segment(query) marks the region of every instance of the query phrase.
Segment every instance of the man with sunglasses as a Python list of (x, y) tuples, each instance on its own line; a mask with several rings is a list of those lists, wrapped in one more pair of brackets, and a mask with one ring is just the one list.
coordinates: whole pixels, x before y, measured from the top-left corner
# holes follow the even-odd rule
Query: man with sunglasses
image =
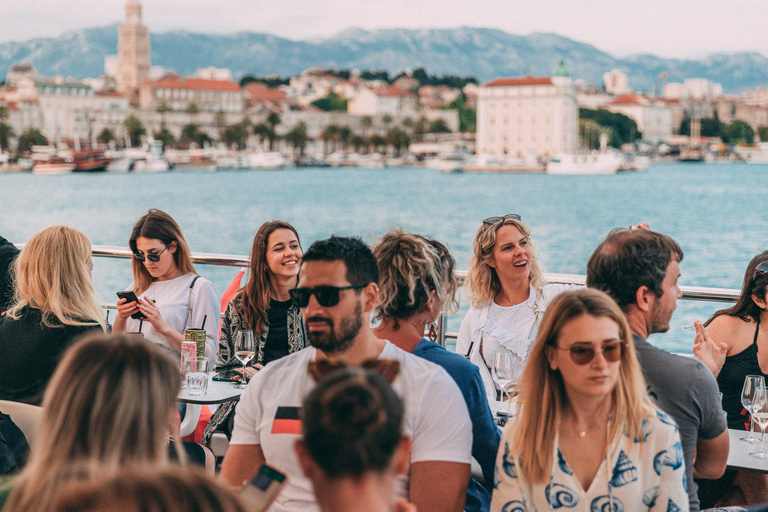
[(373, 252), (357, 238), (331, 237), (314, 243), (303, 256), (298, 285), (290, 294), (301, 310), (308, 340), (312, 346), (271, 363), (255, 375), (236, 408), (235, 425), (229, 449), (222, 465), (221, 475), (232, 487), (240, 487), (265, 462), (288, 474), (288, 483), (270, 510), (277, 512), (318, 511), (311, 483), (302, 472), (294, 447), (301, 434), (300, 407), (305, 397), (314, 387), (318, 372), (325, 373), (347, 365), (361, 365), (392, 377), (392, 387), (404, 401), (406, 408), (403, 431), (412, 441), (411, 462), (407, 486), (409, 497), (420, 512), (460, 512), (463, 508), (470, 473), (472, 429), (464, 399), (451, 377), (440, 367), (377, 338), (371, 330), (371, 314), (378, 297), (378, 267)]
[(699, 498), (693, 477), (708, 479), (719, 478), (725, 471), (729, 447), (729, 438), (717, 384), (711, 372), (698, 360), (673, 354), (660, 350), (646, 341), (649, 334), (667, 332), (678, 299), (682, 296), (678, 283), (683, 252), (679, 245), (670, 237), (647, 229), (631, 230), (621, 228), (613, 230), (597, 248), (589, 259), (587, 270), (587, 285), (608, 293), (624, 311), (633, 334), (636, 351), (652, 400), (675, 420), (680, 431), (686, 470), (686, 481), (691, 511), (699, 511)]

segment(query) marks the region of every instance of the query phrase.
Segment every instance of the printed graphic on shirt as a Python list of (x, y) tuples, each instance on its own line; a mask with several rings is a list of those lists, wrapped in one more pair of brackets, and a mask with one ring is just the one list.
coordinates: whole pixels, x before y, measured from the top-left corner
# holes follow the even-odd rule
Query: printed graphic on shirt
[(287, 434), (302, 435), (302, 429), (300, 417), (301, 407), (286, 407), (282, 406), (277, 408), (274, 420), (272, 425), (271, 434)]

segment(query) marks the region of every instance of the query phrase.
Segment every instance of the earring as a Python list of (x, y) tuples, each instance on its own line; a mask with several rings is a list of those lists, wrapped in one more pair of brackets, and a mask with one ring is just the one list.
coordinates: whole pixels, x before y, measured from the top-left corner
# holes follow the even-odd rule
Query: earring
[(433, 322), (429, 324), (428, 339), (433, 342), (437, 342), (437, 322)]

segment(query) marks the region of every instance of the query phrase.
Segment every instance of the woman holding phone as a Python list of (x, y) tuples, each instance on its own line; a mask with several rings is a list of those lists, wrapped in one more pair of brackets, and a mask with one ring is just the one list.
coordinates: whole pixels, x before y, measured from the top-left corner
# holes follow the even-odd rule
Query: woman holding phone
[(580, 510), (689, 510), (688, 495), (684, 486), (685, 469), (680, 438), (673, 420), (652, 406), (635, 352), (629, 325), (616, 303), (605, 293), (591, 288), (561, 293), (551, 303), (544, 316), (520, 383), (521, 411), (506, 425), (496, 463), (496, 485), (491, 504), (491, 512), (547, 510), (576, 507)]
[[(218, 358), (216, 367), (218, 371), (230, 370), (242, 373), (244, 365), (235, 357), (237, 337), (248, 330), (255, 338), (255, 357), (249, 361), (245, 370), (247, 379), (269, 362), (304, 348), (306, 343), (301, 313), (290, 297), (289, 291), (297, 286), (299, 268), (303, 254), (297, 231), (290, 223), (274, 220), (261, 225), (254, 238), (250, 255), (249, 276), (247, 283), (228, 304), (223, 317), (219, 346)], [(220, 406), (212, 417), (203, 435), (203, 443), (207, 442), (214, 430), (220, 426), (227, 435), (231, 434), (231, 423), (236, 402), (228, 402)]]
[[(161, 210), (151, 209), (134, 226), (129, 242), (133, 255), (132, 269), (134, 279), (128, 289), (135, 292), (138, 300), (132, 302), (122, 297), (117, 303), (117, 313), (112, 332), (141, 332), (148, 340), (180, 353), (185, 328), (204, 328), (206, 332), (206, 343), (205, 356), (211, 360), (215, 359), (218, 340), (218, 329), (220, 317), (220, 303), (214, 284), (198, 275), (193, 265), (189, 248), (178, 225), (171, 216)], [(145, 318), (132, 318), (137, 313), (141, 313)]]

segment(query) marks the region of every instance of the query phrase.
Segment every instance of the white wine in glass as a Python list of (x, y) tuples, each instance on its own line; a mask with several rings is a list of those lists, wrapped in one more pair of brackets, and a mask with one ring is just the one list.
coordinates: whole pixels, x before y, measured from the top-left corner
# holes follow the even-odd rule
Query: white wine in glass
[(768, 427), (768, 392), (764, 385), (757, 388), (754, 396), (754, 400), (752, 406), (752, 419), (761, 428), (761, 434), (760, 449), (756, 452), (748, 454), (752, 457), (760, 459), (764, 459), (768, 458), (768, 455), (765, 450), (764, 436), (766, 427)]
[(247, 363), (255, 357), (255, 348), (253, 332), (249, 330), (244, 330), (239, 332), (238, 333), (235, 342), (235, 356), (243, 365), (243, 373), (241, 382), (235, 385), (236, 388), (243, 389), (247, 387), (246, 367)]
[[(756, 391), (760, 386), (765, 387), (764, 377), (756, 375), (747, 375), (745, 379), (741, 395), (741, 402), (746, 411), (750, 414), (751, 418), (753, 415), (752, 408)], [(758, 441), (757, 440), (754, 435), (754, 429), (750, 427), (750, 432), (749, 436), (740, 438), (741, 441), (753, 444)], [(752, 418), (749, 426), (751, 427)]]
[[(495, 355), (494, 364), (494, 368), (497, 381), (501, 387), (503, 404), (501, 405), (500, 410), (507, 413), (510, 412), (508, 403), (509, 395), (508, 391), (513, 383), (514, 373), (514, 366), (512, 356), (509, 352), (500, 352)], [(506, 394), (507, 400), (504, 399)]]

